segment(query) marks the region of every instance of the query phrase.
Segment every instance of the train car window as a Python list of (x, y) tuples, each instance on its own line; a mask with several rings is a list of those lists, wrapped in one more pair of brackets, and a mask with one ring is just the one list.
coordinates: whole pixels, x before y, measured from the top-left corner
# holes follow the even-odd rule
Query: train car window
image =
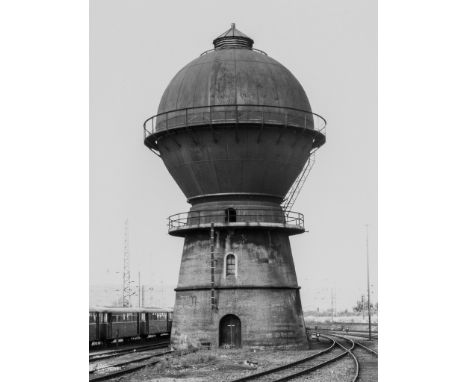
[(108, 316), (107, 312), (106, 314), (105, 312), (102, 317), (102, 321), (105, 323), (109, 322), (108, 321), (107, 322)]
[(96, 317), (95, 313), (89, 313), (89, 323), (95, 323), (96, 321)]
[(169, 320), (172, 320), (173, 313), (171, 312), (169, 312)]
[(141, 318), (140, 316), (141, 321), (146, 321), (146, 317), (145, 313), (141, 313)]

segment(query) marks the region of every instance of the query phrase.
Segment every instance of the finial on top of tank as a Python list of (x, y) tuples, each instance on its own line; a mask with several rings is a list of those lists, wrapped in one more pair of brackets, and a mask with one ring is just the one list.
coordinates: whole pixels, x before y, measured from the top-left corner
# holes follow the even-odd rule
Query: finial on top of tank
[(231, 27), (225, 32), (218, 36), (213, 42), (215, 49), (224, 49), (241, 48), (252, 49), (254, 41), (249, 37), (243, 33), (238, 30), (235, 23), (231, 23)]

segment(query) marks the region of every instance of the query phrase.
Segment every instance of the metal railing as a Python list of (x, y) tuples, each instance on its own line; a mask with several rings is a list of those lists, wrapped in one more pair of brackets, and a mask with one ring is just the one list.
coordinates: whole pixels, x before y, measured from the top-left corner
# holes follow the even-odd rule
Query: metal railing
[[(253, 48), (248, 49), (262, 54), (266, 56), (268, 56), (269, 55), (265, 52), (259, 49)], [(215, 51), (217, 50), (213, 48), (205, 51), (200, 54), (200, 56), (202, 56)], [(223, 49), (218, 49), (218, 50), (222, 50)]]
[(229, 225), (231, 224), (236, 225), (250, 224), (261, 225), (261, 223), (272, 223), (299, 229), (304, 229), (304, 218), (303, 214), (297, 212), (267, 209), (249, 208), (231, 208), (227, 209), (205, 210), (187, 212), (171, 215), (168, 219), (168, 226), (169, 230), (183, 229), (205, 225), (209, 225), (212, 223), (219, 223)]
[(173, 110), (155, 115), (147, 119), (144, 123), (144, 138), (159, 132), (191, 126), (221, 124), (237, 124), (248, 123), (277, 125), (281, 125), (313, 130), (325, 133), (326, 121), (322, 116), (311, 112), (293, 108), (274, 106), (248, 104), (236, 105), (217, 105), (198, 107), (192, 107)]

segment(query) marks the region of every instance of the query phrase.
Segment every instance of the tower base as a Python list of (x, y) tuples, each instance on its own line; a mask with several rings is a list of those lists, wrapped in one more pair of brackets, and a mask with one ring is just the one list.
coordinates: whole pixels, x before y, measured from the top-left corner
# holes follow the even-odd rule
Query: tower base
[(301, 304), (298, 288), (241, 288), (237, 287), (232, 289), (216, 289), (218, 308), (210, 309), (210, 289), (192, 290), (177, 290), (171, 336), (171, 345), (177, 349), (197, 348), (202, 346), (219, 347), (247, 347), (254, 348), (269, 347), (289, 349), (306, 349), (308, 345)]

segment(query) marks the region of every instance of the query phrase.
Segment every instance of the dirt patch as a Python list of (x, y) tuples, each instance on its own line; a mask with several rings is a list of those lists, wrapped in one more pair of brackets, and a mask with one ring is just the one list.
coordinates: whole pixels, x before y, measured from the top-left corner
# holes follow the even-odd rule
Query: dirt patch
[(331, 364), (317, 370), (312, 373), (313, 374), (302, 376), (291, 381), (295, 382), (303, 381), (316, 382), (336, 382), (351, 381), (355, 373), (355, 365), (353, 360), (349, 356), (341, 359)]
[(311, 350), (270, 350), (230, 349), (200, 350), (194, 353), (184, 354), (171, 354), (162, 359), (160, 363), (141, 370), (124, 379), (125, 381), (136, 382), (142, 381), (153, 382), (215, 382), (228, 381), (254, 373), (269, 369), (307, 357), (320, 351), (329, 346), (329, 343), (321, 342), (312, 345)]

